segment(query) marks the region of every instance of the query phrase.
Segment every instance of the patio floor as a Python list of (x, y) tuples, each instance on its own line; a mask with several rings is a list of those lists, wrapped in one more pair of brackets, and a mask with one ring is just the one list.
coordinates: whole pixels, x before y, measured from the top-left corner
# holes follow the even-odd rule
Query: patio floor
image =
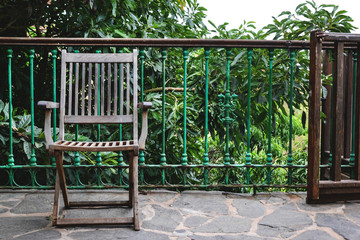
[[(160, 240), (164, 239), (181, 240), (187, 240), (194, 239), (198, 240), (219, 239), (233, 240), (242, 239), (314, 239), (318, 240), (345, 239), (360, 239), (360, 201), (342, 202), (330, 204), (312, 205), (305, 204), (306, 193), (276, 193), (251, 195), (220, 192), (188, 191), (180, 193), (168, 191), (156, 191), (144, 192), (140, 194), (140, 209), (141, 231), (137, 232), (128, 227), (111, 228), (107, 227), (89, 227), (55, 228), (51, 226), (50, 217), (52, 211), (53, 191), (22, 191), (0, 190), (0, 239), (99, 239), (103, 240), (112, 239), (149, 239)], [(125, 198), (127, 194), (123, 191), (99, 191), (81, 191), (87, 200), (100, 199), (104, 200), (116, 197)], [(130, 209), (113, 209), (105, 209), (87, 210), (88, 216), (101, 215), (109, 217), (114, 217), (119, 214), (130, 214)], [(65, 217), (86, 217), (84, 210), (70, 210), (65, 213)], [(70, 192), (70, 197), (80, 198), (79, 190)]]

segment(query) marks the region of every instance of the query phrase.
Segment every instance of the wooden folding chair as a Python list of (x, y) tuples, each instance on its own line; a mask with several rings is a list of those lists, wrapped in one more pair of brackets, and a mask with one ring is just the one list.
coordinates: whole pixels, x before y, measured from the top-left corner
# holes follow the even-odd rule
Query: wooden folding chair
[[(147, 133), (147, 110), (151, 107), (151, 103), (143, 103), (137, 104), (137, 94), (138, 90), (137, 77), (137, 50), (132, 53), (108, 53), (104, 54), (82, 53), (68, 53), (62, 49), (61, 62), (61, 84), (60, 103), (41, 101), (37, 104), (46, 109), (45, 118), (45, 127), (46, 146), (51, 155), (55, 156), (57, 169), (53, 213), (53, 225), (58, 226), (89, 225), (106, 225), (133, 224), (135, 230), (140, 230), (138, 212), (138, 156), (139, 150), (144, 150)], [(70, 201), (66, 183), (63, 165), (63, 151), (83, 151), (94, 152), (129, 151), (129, 201), (84, 201), (78, 202)], [(127, 141), (85, 142), (64, 140), (65, 124), (133, 124), (133, 138)], [(65, 208), (69, 208), (109, 206), (129, 206), (133, 208), (133, 217), (105, 218), (64, 218), (59, 215), (59, 202), (60, 188), (63, 196)], [(59, 122), (59, 134), (57, 142), (53, 142), (51, 134), (51, 115), (52, 109), (60, 107)], [(143, 109), (142, 131), (138, 140), (138, 116), (137, 107)]]

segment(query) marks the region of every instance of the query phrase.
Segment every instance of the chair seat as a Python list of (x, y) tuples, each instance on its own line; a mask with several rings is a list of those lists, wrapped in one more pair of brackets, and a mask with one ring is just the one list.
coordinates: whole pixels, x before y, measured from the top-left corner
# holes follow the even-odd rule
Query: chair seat
[(71, 141), (59, 140), (54, 143), (49, 145), (49, 148), (54, 150), (63, 151), (79, 151), (90, 152), (113, 151), (136, 150), (139, 148), (138, 141), (133, 140), (127, 141), (119, 141), (97, 142), (89, 142)]

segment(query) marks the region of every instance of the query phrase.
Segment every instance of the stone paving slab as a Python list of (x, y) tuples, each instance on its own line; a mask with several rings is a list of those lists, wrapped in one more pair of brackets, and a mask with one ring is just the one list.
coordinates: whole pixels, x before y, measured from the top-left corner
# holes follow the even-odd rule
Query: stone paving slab
[[(113, 239), (160, 240), (164, 239), (177, 240), (235, 240), (286, 239), (303, 240), (312, 239), (321, 240), (360, 239), (360, 205), (359, 201), (325, 204), (307, 205), (305, 201), (306, 193), (267, 193), (254, 195), (219, 192), (191, 191), (185, 191), (181, 193), (162, 190), (143, 192), (139, 197), (139, 212), (141, 223), (141, 231), (133, 231), (131, 227), (124, 226), (120, 227), (79, 227), (57, 228), (51, 226), (51, 217), (53, 198), (53, 191), (7, 191), (0, 191), (0, 239), (63, 239), (67, 240), (80, 239), (95, 239), (108, 240)], [(122, 200), (127, 198), (127, 192), (114, 190), (82, 191), (70, 191), (70, 200)], [(98, 216), (115, 217), (122, 214), (131, 215), (131, 209), (123, 208), (89, 210), (83, 209), (65, 210), (65, 217), (91, 217)]]

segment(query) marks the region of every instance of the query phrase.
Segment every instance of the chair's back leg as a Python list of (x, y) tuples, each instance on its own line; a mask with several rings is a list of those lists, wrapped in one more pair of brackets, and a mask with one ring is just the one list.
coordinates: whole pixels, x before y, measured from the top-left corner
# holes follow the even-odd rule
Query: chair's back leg
[(133, 169), (134, 163), (133, 165), (134, 154), (131, 150), (129, 153), (129, 207), (133, 207), (133, 187), (134, 189), (133, 180), (133, 173), (134, 175)]
[(57, 179), (59, 179), (59, 184), (62, 191), (63, 198), (65, 207), (68, 208), (69, 208), (69, 200), (68, 193), (66, 185), (65, 175), (63, 165), (63, 152), (57, 151), (54, 152), (56, 162), (57, 172), (58, 174)]
[(138, 156), (134, 156), (133, 152), (132, 154), (131, 152), (131, 158), (129, 159), (129, 163), (131, 163), (130, 167), (131, 171), (131, 175), (130, 176), (132, 184), (131, 189), (131, 203), (133, 208), (134, 222), (134, 229), (137, 231), (141, 230), (140, 229), (139, 219), (138, 206)]
[(54, 195), (53, 212), (52, 217), (52, 224), (54, 227), (57, 223), (58, 216), (59, 212), (59, 195), (60, 189), (59, 176), (57, 170), (55, 170), (56, 172), (55, 192)]

